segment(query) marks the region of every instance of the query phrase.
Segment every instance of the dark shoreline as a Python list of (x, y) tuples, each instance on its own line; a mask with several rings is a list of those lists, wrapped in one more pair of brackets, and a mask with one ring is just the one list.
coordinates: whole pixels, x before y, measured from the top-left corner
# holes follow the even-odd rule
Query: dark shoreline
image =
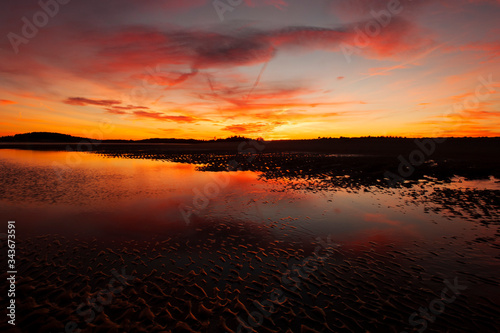
[[(414, 182), (432, 177), (442, 181), (448, 181), (456, 175), (468, 179), (486, 179), (493, 177), (500, 179), (500, 138), (448, 138), (444, 142), (440, 139), (370, 138), (358, 138), (356, 139), (336, 139), (294, 140), (262, 142), (258, 141), (185, 143), (110, 143), (106, 142), (58, 143), (0, 143), (0, 155), (2, 149), (18, 149), (29, 150), (90, 152), (109, 157), (162, 160), (174, 162), (196, 164), (201, 165), (198, 170), (207, 171), (227, 171), (229, 163), (237, 161), (239, 170), (261, 172), (266, 178), (307, 178), (314, 177), (334, 179), (348, 175), (350, 179), (343, 179), (341, 185), (345, 183), (355, 185), (395, 185)], [(248, 159), (248, 154), (254, 154), (254, 158)], [(419, 161), (422, 156), (425, 160)]]
[(63, 142), (5, 142), (0, 141), (0, 149), (5, 148), (61, 150), (68, 148), (85, 151), (89, 150), (96, 151), (112, 147), (119, 150), (130, 149), (136, 149), (148, 147), (152, 149), (168, 152), (176, 151), (185, 152), (236, 152), (243, 142), (249, 143), (254, 141), (256, 145), (264, 145), (266, 152), (314, 152), (342, 154), (400, 155), (420, 147), (416, 141), (423, 142), (434, 140), (436, 148), (434, 154), (440, 156), (459, 156), (478, 155), (488, 153), (500, 153), (500, 137), (484, 138), (405, 138), (363, 137), (361, 138), (330, 138), (307, 140), (293, 140), (259, 141), (243, 138), (232, 141), (201, 141), (193, 143), (185, 142), (153, 142), (135, 141), (129, 142), (121, 140), (107, 140), (99, 141), (83, 138), (77, 141)]

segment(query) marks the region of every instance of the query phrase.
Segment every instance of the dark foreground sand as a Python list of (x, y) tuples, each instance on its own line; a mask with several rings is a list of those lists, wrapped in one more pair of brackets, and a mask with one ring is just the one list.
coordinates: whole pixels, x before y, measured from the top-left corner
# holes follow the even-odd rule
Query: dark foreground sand
[[(463, 243), (460, 239), (445, 237), (441, 243), (415, 242), (404, 249), (376, 243), (342, 245), (327, 239), (278, 241), (269, 233), (272, 228), (293, 228), (288, 222), (259, 225), (222, 221), (216, 225), (203, 224), (195, 225), (192, 233), (165, 238), (159, 235), (148, 241), (110, 241), (71, 238), (55, 235), (48, 235), (24, 240), (18, 244), (19, 268), (17, 326), (15, 330), (3, 323), (1, 329), (11, 332), (64, 332), (64, 325), (76, 325), (84, 332), (253, 332), (322, 332), (400, 332), (428, 325), (426, 332), (498, 332), (500, 314), (499, 295), (500, 280), (494, 272), (474, 271), (474, 261), (467, 257), (471, 250), (486, 245), (479, 240), (465, 246), (459, 251), (448, 251), (445, 247), (456, 249)], [(409, 325), (410, 314), (444, 298), (451, 300), (437, 316), (430, 311), (427, 322), (419, 316), (420, 324)], [(96, 307), (91, 308), (82, 304), (93, 299)], [(449, 285), (457, 286), (454, 294)], [(434, 304), (439, 312), (439, 302)]]

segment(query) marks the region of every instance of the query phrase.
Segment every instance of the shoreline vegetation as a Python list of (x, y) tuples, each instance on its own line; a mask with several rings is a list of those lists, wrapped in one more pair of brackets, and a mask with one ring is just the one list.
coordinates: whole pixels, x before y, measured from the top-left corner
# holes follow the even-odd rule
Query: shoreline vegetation
[[(349, 138), (322, 138), (306, 140), (285, 140), (267, 141), (236, 136), (229, 138), (205, 141), (192, 139), (103, 140), (101, 141), (55, 133), (36, 132), (0, 138), (0, 149), (14, 149), (85, 152), (97, 153), (106, 157), (160, 160), (181, 163), (197, 164), (200, 171), (227, 171), (228, 164), (237, 161), (239, 170), (260, 172), (265, 178), (278, 179), (282, 178), (299, 179), (322, 178), (328, 185), (356, 187), (360, 186), (410, 184), (431, 178), (447, 182), (458, 176), (467, 179), (500, 179), (500, 137), (458, 138), (433, 138), (371, 137)], [(251, 163), (245, 158), (249, 154), (256, 154)], [(255, 145), (263, 146), (259, 151), (250, 148)]]
[[(225, 138), (204, 139), (184, 138), (152, 138), (135, 140), (117, 139), (94, 139), (53, 132), (30, 132), (0, 137), (0, 143), (82, 143), (100, 143), (104, 144), (109, 143), (140, 144), (163, 143), (188, 143), (195, 144), (225, 142), (238, 142), (254, 140), (261, 142), (275, 143), (302, 142), (310, 143), (321, 142), (333, 142), (337, 143), (356, 142), (360, 142), (364, 143), (372, 141), (377, 141), (386, 143), (395, 142), (404, 142), (418, 139), (421, 140), (435, 137), (416, 137), (386, 136), (334, 137), (321, 137), (310, 139), (288, 139), (266, 140), (260, 137), (254, 138), (236, 135)], [(464, 136), (462, 137), (446, 137), (447, 140), (480, 141), (500, 140), (500, 137), (472, 137)], [(436, 137), (435, 139), (441, 138), (445, 137)]]

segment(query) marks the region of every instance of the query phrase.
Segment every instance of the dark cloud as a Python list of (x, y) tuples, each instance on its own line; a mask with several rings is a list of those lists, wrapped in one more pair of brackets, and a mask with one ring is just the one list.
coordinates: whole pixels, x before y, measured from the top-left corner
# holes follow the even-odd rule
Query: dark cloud
[(105, 107), (103, 109), (108, 113), (118, 115), (130, 114), (130, 111), (134, 112), (135, 111), (147, 110), (150, 108), (145, 106), (125, 105), (126, 106), (120, 105), (122, 102), (114, 100), (106, 100), (92, 99), (80, 97), (70, 97), (63, 101), (63, 102), (70, 105), (83, 106), (92, 105), (96, 106)]
[(89, 105), (104, 106), (111, 106), (116, 105), (122, 103), (120, 101), (112, 100), (101, 100), (91, 99), (80, 97), (70, 97), (63, 101), (65, 104), (83, 106)]

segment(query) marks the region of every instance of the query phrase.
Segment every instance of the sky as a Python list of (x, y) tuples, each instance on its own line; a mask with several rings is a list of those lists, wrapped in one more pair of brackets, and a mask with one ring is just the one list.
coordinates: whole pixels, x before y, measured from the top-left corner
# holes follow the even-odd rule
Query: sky
[(222, 138), (237, 135), (270, 139), (289, 139), (348, 136), (500, 136), (500, 0), (152, 0), (18, 0), (2, 2), (0, 15), (0, 136), (39, 131), (56, 132), (99, 139), (191, 138), (202, 139)]

